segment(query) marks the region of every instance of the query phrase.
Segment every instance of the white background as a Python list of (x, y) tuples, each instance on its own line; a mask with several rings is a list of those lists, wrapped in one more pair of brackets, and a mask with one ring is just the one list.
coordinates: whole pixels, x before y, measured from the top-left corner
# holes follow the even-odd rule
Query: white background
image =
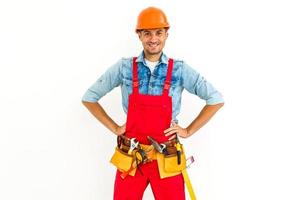
[[(189, 172), (198, 199), (213, 200), (254, 200), (278, 199), (299, 200), (300, 170), (299, 91), (300, 43), (299, 12), (300, 8), (296, 1), (257, 0), (245, 1), (238, 0), (220, 1), (159, 1), (123, 0), (115, 1), (77, 0), (27, 1), (5, 0), (0, 3), (0, 184), (0, 200), (93, 200), (112, 199), (113, 185), (115, 169), (109, 162), (115, 144), (115, 137), (94, 118), (81, 103), (81, 97), (90, 85), (110, 66), (122, 57), (137, 56), (143, 49), (134, 31), (137, 15), (144, 8), (151, 5), (162, 8), (168, 16), (171, 27), (164, 52), (170, 57), (182, 59), (198, 71), (224, 95), (225, 105), (207, 125), (201, 129), (192, 137), (181, 141), (185, 144), (188, 155), (194, 155), (196, 161)], [(181, 126), (187, 126), (199, 112), (206, 102), (185, 91), (183, 95), (181, 112), (178, 118)], [(115, 121), (122, 124), (126, 118), (121, 106), (120, 88), (116, 88), (99, 101)], [(145, 193), (144, 199), (154, 199), (148, 187)]]

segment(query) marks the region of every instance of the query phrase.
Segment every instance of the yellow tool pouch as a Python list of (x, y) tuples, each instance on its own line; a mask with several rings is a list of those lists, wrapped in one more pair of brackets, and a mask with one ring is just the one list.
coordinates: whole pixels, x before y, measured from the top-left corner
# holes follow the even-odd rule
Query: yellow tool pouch
[(181, 164), (178, 165), (177, 159), (177, 155), (176, 154), (164, 156), (166, 155), (159, 153), (157, 153), (157, 159), (160, 176), (162, 178), (164, 178), (174, 176), (180, 174), (182, 170), (186, 168), (186, 159), (184, 150), (182, 144), (180, 144), (181, 146)]
[(116, 166), (119, 170), (123, 172), (123, 171), (127, 171), (131, 168), (133, 161), (134, 158), (133, 155), (130, 155), (124, 152), (117, 147), (116, 146), (115, 151), (110, 161), (112, 164)]
[(177, 154), (169, 155), (164, 156), (164, 168), (166, 172), (179, 172), (186, 168), (186, 160), (182, 144), (180, 144), (181, 146), (182, 151), (181, 152), (181, 162), (179, 165), (178, 162)]

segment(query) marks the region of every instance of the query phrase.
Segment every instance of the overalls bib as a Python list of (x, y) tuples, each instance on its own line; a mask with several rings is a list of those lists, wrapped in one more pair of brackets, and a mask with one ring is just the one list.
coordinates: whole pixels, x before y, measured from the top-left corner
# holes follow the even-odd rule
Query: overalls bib
[(172, 97), (168, 96), (170, 86), (171, 76), (173, 65), (173, 60), (169, 58), (169, 62), (167, 74), (163, 89), (163, 95), (155, 95), (139, 94), (138, 69), (136, 61), (135, 62), (136, 58), (134, 58), (133, 71), (133, 80), (132, 85), (133, 91), (129, 98), (126, 128), (125, 136), (130, 138), (134, 137), (141, 143), (146, 144), (150, 144), (146, 136), (150, 136), (160, 143), (168, 140), (168, 138), (164, 135), (163, 131), (170, 127), (172, 116)]
[[(150, 136), (160, 143), (168, 141), (168, 137), (165, 137), (164, 130), (170, 127), (172, 116), (172, 97), (168, 96), (171, 83), (171, 77), (173, 66), (173, 59), (169, 59), (166, 78), (163, 89), (162, 95), (148, 95), (139, 93), (138, 70), (138, 65), (136, 61), (136, 57), (133, 58), (133, 82), (132, 80), (133, 91), (129, 98), (128, 111), (127, 116), (125, 136), (129, 138), (136, 138), (141, 144), (150, 144), (146, 136)], [(162, 179), (160, 177), (156, 159), (154, 161), (140, 165), (140, 171), (143, 173), (136, 172), (135, 176), (127, 176), (124, 180), (120, 176), (120, 171), (117, 170), (115, 182), (114, 195), (114, 200), (141, 200), (148, 183), (150, 184), (156, 200), (185, 200), (184, 182), (182, 174)]]

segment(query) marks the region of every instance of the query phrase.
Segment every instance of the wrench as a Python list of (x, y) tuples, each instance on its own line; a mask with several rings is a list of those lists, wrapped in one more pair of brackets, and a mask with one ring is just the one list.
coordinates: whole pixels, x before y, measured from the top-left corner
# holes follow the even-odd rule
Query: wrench
[(137, 147), (138, 147), (139, 142), (135, 140), (137, 139), (136, 138), (131, 138), (130, 141), (130, 148), (128, 152), (129, 155), (131, 155), (133, 150)]

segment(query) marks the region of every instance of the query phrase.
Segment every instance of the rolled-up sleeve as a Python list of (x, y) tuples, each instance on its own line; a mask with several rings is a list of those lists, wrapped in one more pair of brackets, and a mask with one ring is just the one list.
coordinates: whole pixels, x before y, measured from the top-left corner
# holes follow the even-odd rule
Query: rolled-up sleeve
[(122, 59), (119, 60), (119, 61), (110, 67), (92, 84), (84, 94), (82, 97), (82, 101), (91, 102), (96, 102), (105, 95), (113, 89), (121, 84), (121, 75)]
[(196, 95), (202, 99), (205, 100), (207, 105), (213, 105), (221, 103), (224, 103), (224, 100), (222, 94), (198, 72), (189, 66), (184, 62), (183, 61), (182, 72), (182, 79), (183, 87), (189, 92)]

